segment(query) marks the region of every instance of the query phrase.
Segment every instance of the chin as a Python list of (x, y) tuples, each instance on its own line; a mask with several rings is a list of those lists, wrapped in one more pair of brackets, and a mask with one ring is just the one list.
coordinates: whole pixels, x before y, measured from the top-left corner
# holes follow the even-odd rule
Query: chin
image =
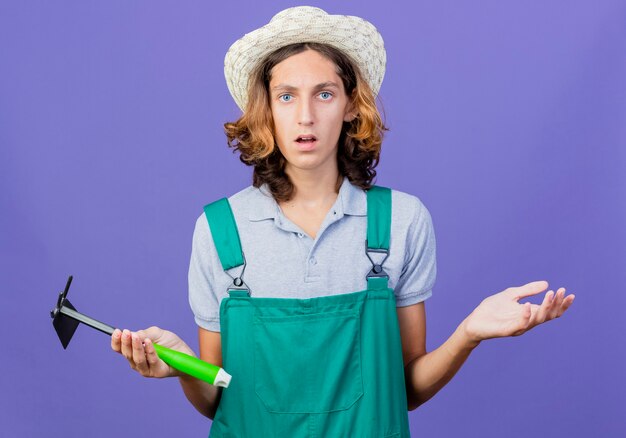
[(295, 169), (310, 171), (319, 170), (328, 167), (327, 162), (316, 159), (314, 160), (293, 160), (289, 161), (289, 166)]

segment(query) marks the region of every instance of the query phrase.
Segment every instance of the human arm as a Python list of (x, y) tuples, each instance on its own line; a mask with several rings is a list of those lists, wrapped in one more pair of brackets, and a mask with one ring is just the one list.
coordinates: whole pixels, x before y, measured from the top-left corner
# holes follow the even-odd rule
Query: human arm
[(451, 380), (461, 367), (474, 348), (484, 340), (497, 337), (518, 336), (538, 325), (561, 316), (573, 302), (575, 296), (571, 294), (566, 297), (564, 288), (559, 289), (555, 295), (551, 290), (547, 292), (541, 305), (528, 303), (520, 304), (519, 299), (540, 293), (547, 288), (548, 283), (543, 281), (529, 283), (520, 287), (512, 287), (487, 298), (461, 323), (450, 337), (437, 349), (427, 353), (425, 346), (425, 311), (422, 303), (397, 309), (402, 341), (408, 406), (409, 410), (413, 410), (432, 397)]
[[(211, 385), (205, 382), (192, 377), (183, 375), (179, 379), (182, 388), (185, 395), (192, 405), (203, 415), (213, 420), (220, 401), (223, 388)], [(218, 332), (214, 332), (199, 328), (198, 331), (200, 351), (200, 358), (205, 361), (222, 367), (221, 340), (221, 334)]]
[[(220, 297), (218, 291), (227, 289), (216, 288), (217, 280), (214, 274), (222, 269), (204, 212), (197, 218), (192, 239), (192, 249), (188, 274), (189, 288), (189, 302), (194, 315), (194, 319), (198, 326), (199, 349), (200, 359), (222, 367), (221, 339), (219, 319)], [(184, 393), (187, 398), (201, 414), (211, 419), (214, 418), (221, 397), (222, 389), (188, 377), (181, 377), (179, 380)]]
[(470, 343), (464, 335), (462, 325), (458, 327), (446, 342), (431, 352), (426, 352), (426, 318), (424, 301), (410, 306), (397, 308), (402, 344), (408, 410), (412, 411), (431, 398), (452, 379), (477, 344)]

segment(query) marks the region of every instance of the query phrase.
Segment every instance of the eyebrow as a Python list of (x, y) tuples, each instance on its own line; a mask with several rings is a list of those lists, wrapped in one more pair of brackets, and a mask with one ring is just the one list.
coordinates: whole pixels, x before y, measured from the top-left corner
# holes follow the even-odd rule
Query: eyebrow
[[(315, 91), (326, 88), (334, 88), (339, 89), (339, 88), (338, 84), (332, 81), (329, 81), (317, 84), (314, 88)], [(282, 90), (289, 91), (293, 91), (297, 90), (297, 88), (293, 86), (286, 84), (280, 84), (271, 88), (273, 89), (271, 90), (276, 91)]]

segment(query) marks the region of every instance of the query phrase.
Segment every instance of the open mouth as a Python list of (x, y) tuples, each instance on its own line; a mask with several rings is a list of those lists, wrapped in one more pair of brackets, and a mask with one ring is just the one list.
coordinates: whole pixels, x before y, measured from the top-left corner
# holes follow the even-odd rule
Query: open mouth
[(300, 135), (295, 141), (298, 145), (298, 149), (303, 152), (307, 152), (312, 151), (316, 148), (317, 138), (312, 135), (307, 134), (305, 135)]
[(295, 141), (301, 144), (309, 144), (313, 143), (317, 140), (315, 136), (310, 135), (302, 135), (304, 136), (299, 136)]

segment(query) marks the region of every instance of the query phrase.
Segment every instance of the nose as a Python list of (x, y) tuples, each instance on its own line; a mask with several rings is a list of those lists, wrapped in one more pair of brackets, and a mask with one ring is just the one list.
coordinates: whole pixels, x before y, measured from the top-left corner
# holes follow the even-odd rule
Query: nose
[(313, 124), (314, 119), (314, 115), (313, 111), (312, 102), (310, 98), (301, 98), (298, 107), (298, 123), (301, 125), (309, 126)]

